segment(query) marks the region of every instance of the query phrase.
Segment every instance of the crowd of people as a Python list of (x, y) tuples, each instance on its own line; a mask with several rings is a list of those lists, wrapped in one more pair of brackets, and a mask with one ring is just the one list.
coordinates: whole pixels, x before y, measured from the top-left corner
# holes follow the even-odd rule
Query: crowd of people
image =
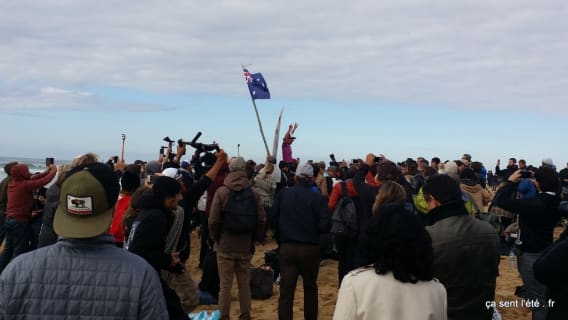
[[(304, 293), (303, 309), (304, 319), (318, 319), (318, 272), (329, 247), (338, 261), (338, 294), (333, 319), (421, 319), (500, 319), (499, 311), (486, 303), (494, 300), (501, 256), (515, 255), (523, 285), (516, 294), (523, 299), (540, 302), (532, 307), (532, 319), (568, 319), (568, 285), (565, 271), (568, 267), (568, 234), (565, 230), (555, 242), (553, 235), (566, 213), (562, 206), (568, 192), (568, 165), (558, 173), (551, 159), (545, 159), (537, 166), (527, 166), (526, 161), (511, 158), (502, 170), (499, 160), (493, 172), (466, 153), (458, 160), (442, 161), (436, 156), (429, 161), (422, 157), (396, 162), (382, 155), (367, 154), (365, 158), (346, 162), (301, 162), (292, 156), (293, 135), (299, 125), (290, 125), (282, 143), (283, 161), (269, 156), (259, 164), (239, 156), (231, 158), (221, 149), (204, 165), (202, 159), (183, 160), (186, 151), (183, 143), (168, 150), (156, 160), (126, 164), (123, 159), (102, 163), (94, 153), (87, 153), (62, 166), (49, 165), (44, 173), (31, 174), (26, 164), (10, 163), (4, 167), (7, 176), (0, 184), (0, 235), (5, 242), (0, 258), (0, 314), (3, 319), (38, 318), (64, 318), (187, 319), (189, 312), (199, 304), (219, 305), (220, 319), (229, 319), (231, 312), (231, 293), (234, 277), (238, 287), (239, 319), (252, 319), (250, 262), (255, 251), (271, 237), (278, 244), (275, 280), (279, 286), (278, 319), (292, 319), (297, 280), (302, 277)], [(197, 255), (203, 277), (195, 282), (186, 266), (191, 253)], [(191, 252), (191, 232), (197, 229), (201, 239), (200, 252)]]

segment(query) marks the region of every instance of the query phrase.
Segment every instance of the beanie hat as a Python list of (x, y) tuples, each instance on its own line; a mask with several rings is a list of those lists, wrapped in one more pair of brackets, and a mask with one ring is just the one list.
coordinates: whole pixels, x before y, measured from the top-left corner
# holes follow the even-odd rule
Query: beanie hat
[(307, 163), (297, 169), (295, 175), (302, 178), (312, 178), (313, 176), (313, 167), (311, 164)]
[(246, 169), (246, 163), (243, 157), (239, 157), (232, 159), (229, 164), (229, 168), (230, 172), (243, 171), (247, 170)]

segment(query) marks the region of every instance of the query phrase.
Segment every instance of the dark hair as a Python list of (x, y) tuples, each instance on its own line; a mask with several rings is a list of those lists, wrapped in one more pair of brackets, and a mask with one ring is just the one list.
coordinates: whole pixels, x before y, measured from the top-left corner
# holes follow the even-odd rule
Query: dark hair
[(462, 201), (460, 188), (458, 184), (454, 179), (449, 176), (445, 174), (438, 174), (429, 178), (425, 183), (423, 187), (423, 191), (425, 198), (431, 196), (441, 203), (444, 204), (455, 202)]
[(512, 163), (517, 163), (517, 162), (516, 158), (512, 158), (514, 157), (508, 159), (514, 162)]
[(558, 173), (553, 169), (547, 166), (542, 166), (536, 171), (535, 176), (536, 181), (539, 183), (542, 192), (553, 192), (558, 193), (560, 189), (560, 182)]
[(125, 170), (122, 174), (120, 181), (121, 181), (121, 185), (123, 192), (132, 193), (138, 189), (140, 185), (140, 180), (139, 175), (138, 175), (133, 172), (129, 170)]
[(462, 180), (466, 179), (476, 183), (477, 185), (478, 181), (477, 176), (476, 176), (474, 171), (472, 169), (468, 168), (464, 168), (460, 173), (460, 179)]
[(123, 216), (122, 221), (124, 228), (129, 228), (132, 223), (137, 216), (140, 208), (145, 207), (145, 203), (143, 203), (143, 198), (153, 200), (153, 193), (151, 188), (147, 187), (140, 187), (137, 191), (133, 193), (128, 207)]
[(154, 193), (154, 198), (160, 199), (164, 199), (168, 197), (172, 197), (177, 195), (181, 191), (181, 187), (179, 183), (175, 179), (165, 176), (159, 176), (154, 183), (152, 187), (153, 195)]
[(432, 167), (426, 167), (425, 169), (424, 167), (423, 174), (424, 178), (428, 179), (430, 177), (436, 174), (437, 174), (437, 169), (435, 169)]
[(365, 265), (372, 264), (377, 274), (382, 275), (392, 272), (395, 279), (405, 283), (415, 283), (419, 281), (429, 281), (433, 279), (432, 267), (433, 255), (432, 240), (417, 216), (413, 213), (399, 206), (383, 206), (376, 215), (371, 218), (363, 238), (361, 257), (362, 261)]
[(431, 160), (431, 162), (433, 162), (437, 164), (439, 164), (441, 162), (440, 158), (436, 157), (433, 157)]
[(9, 176), (11, 175), (11, 171), (12, 167), (18, 164), (18, 162), (10, 162), (4, 165), (4, 169), (5, 173)]
[(400, 172), (396, 165), (392, 163), (382, 163), (382, 164), (378, 166), (377, 173), (378, 179), (381, 181), (385, 181), (389, 180), (396, 181), (398, 180), (400, 173), (398, 172)]
[(476, 173), (481, 173), (481, 172), (483, 165), (481, 162), (475, 161), (473, 162), (472, 162), (470, 166), (472, 170)]

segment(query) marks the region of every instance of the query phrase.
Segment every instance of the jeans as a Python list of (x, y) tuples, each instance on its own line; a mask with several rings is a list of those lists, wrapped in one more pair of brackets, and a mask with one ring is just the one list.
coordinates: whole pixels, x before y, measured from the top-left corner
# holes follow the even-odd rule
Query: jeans
[(200, 222), (200, 226), (201, 236), (200, 234), (201, 245), (199, 259), (199, 268), (202, 268), (204, 263), (205, 258), (207, 255), (211, 250), (208, 243), (209, 236), (208, 223), (208, 219), (207, 214), (203, 211), (199, 211)]
[(335, 242), (336, 247), (338, 256), (338, 265), (339, 287), (341, 284), (342, 280), (346, 274), (358, 267), (357, 260), (358, 262), (358, 245), (357, 238), (353, 239), (336, 239)]
[(210, 293), (206, 291), (204, 291), (198, 290), (199, 300), (199, 304), (202, 305), (217, 305), (218, 303), (218, 299), (217, 299)]
[(292, 320), (294, 299), (297, 281), (299, 276), (303, 278), (304, 298), (304, 318), (307, 320), (316, 320), (318, 312), (318, 294), (317, 279), (319, 270), (320, 256), (320, 248), (318, 244), (284, 243), (280, 245), (280, 272), (281, 276), (280, 287), (280, 293), (278, 305), (278, 316), (280, 320)]
[(526, 293), (524, 299), (539, 300), (540, 308), (531, 308), (532, 314), (532, 320), (545, 320), (547, 316), (546, 286), (536, 280), (533, 273), (533, 265), (540, 255), (540, 253), (531, 253), (523, 252), (521, 256), (518, 257), (518, 267), (523, 283), (523, 287)]
[(234, 275), (236, 275), (238, 287), (238, 291), (240, 306), (240, 320), (247, 320), (251, 319), (251, 302), (250, 279), (250, 264), (252, 257), (252, 253), (238, 253), (218, 252), (217, 257), (218, 271), (220, 279), (219, 306), (221, 313), (220, 319), (230, 319), (231, 297), (231, 291)]
[(29, 244), (31, 231), (29, 222), (19, 222), (12, 218), (8, 217), (5, 222), (6, 240), (4, 250), (0, 256), (0, 271), (1, 273), (4, 269), (13, 258), (28, 251), (29, 251)]

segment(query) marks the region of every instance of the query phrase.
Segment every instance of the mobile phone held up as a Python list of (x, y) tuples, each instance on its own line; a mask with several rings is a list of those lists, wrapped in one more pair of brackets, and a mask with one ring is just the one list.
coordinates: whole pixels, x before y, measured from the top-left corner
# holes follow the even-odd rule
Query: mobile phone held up
[(54, 158), (50, 157), (46, 157), (45, 161), (46, 167), (49, 167), (49, 165), (54, 164)]

